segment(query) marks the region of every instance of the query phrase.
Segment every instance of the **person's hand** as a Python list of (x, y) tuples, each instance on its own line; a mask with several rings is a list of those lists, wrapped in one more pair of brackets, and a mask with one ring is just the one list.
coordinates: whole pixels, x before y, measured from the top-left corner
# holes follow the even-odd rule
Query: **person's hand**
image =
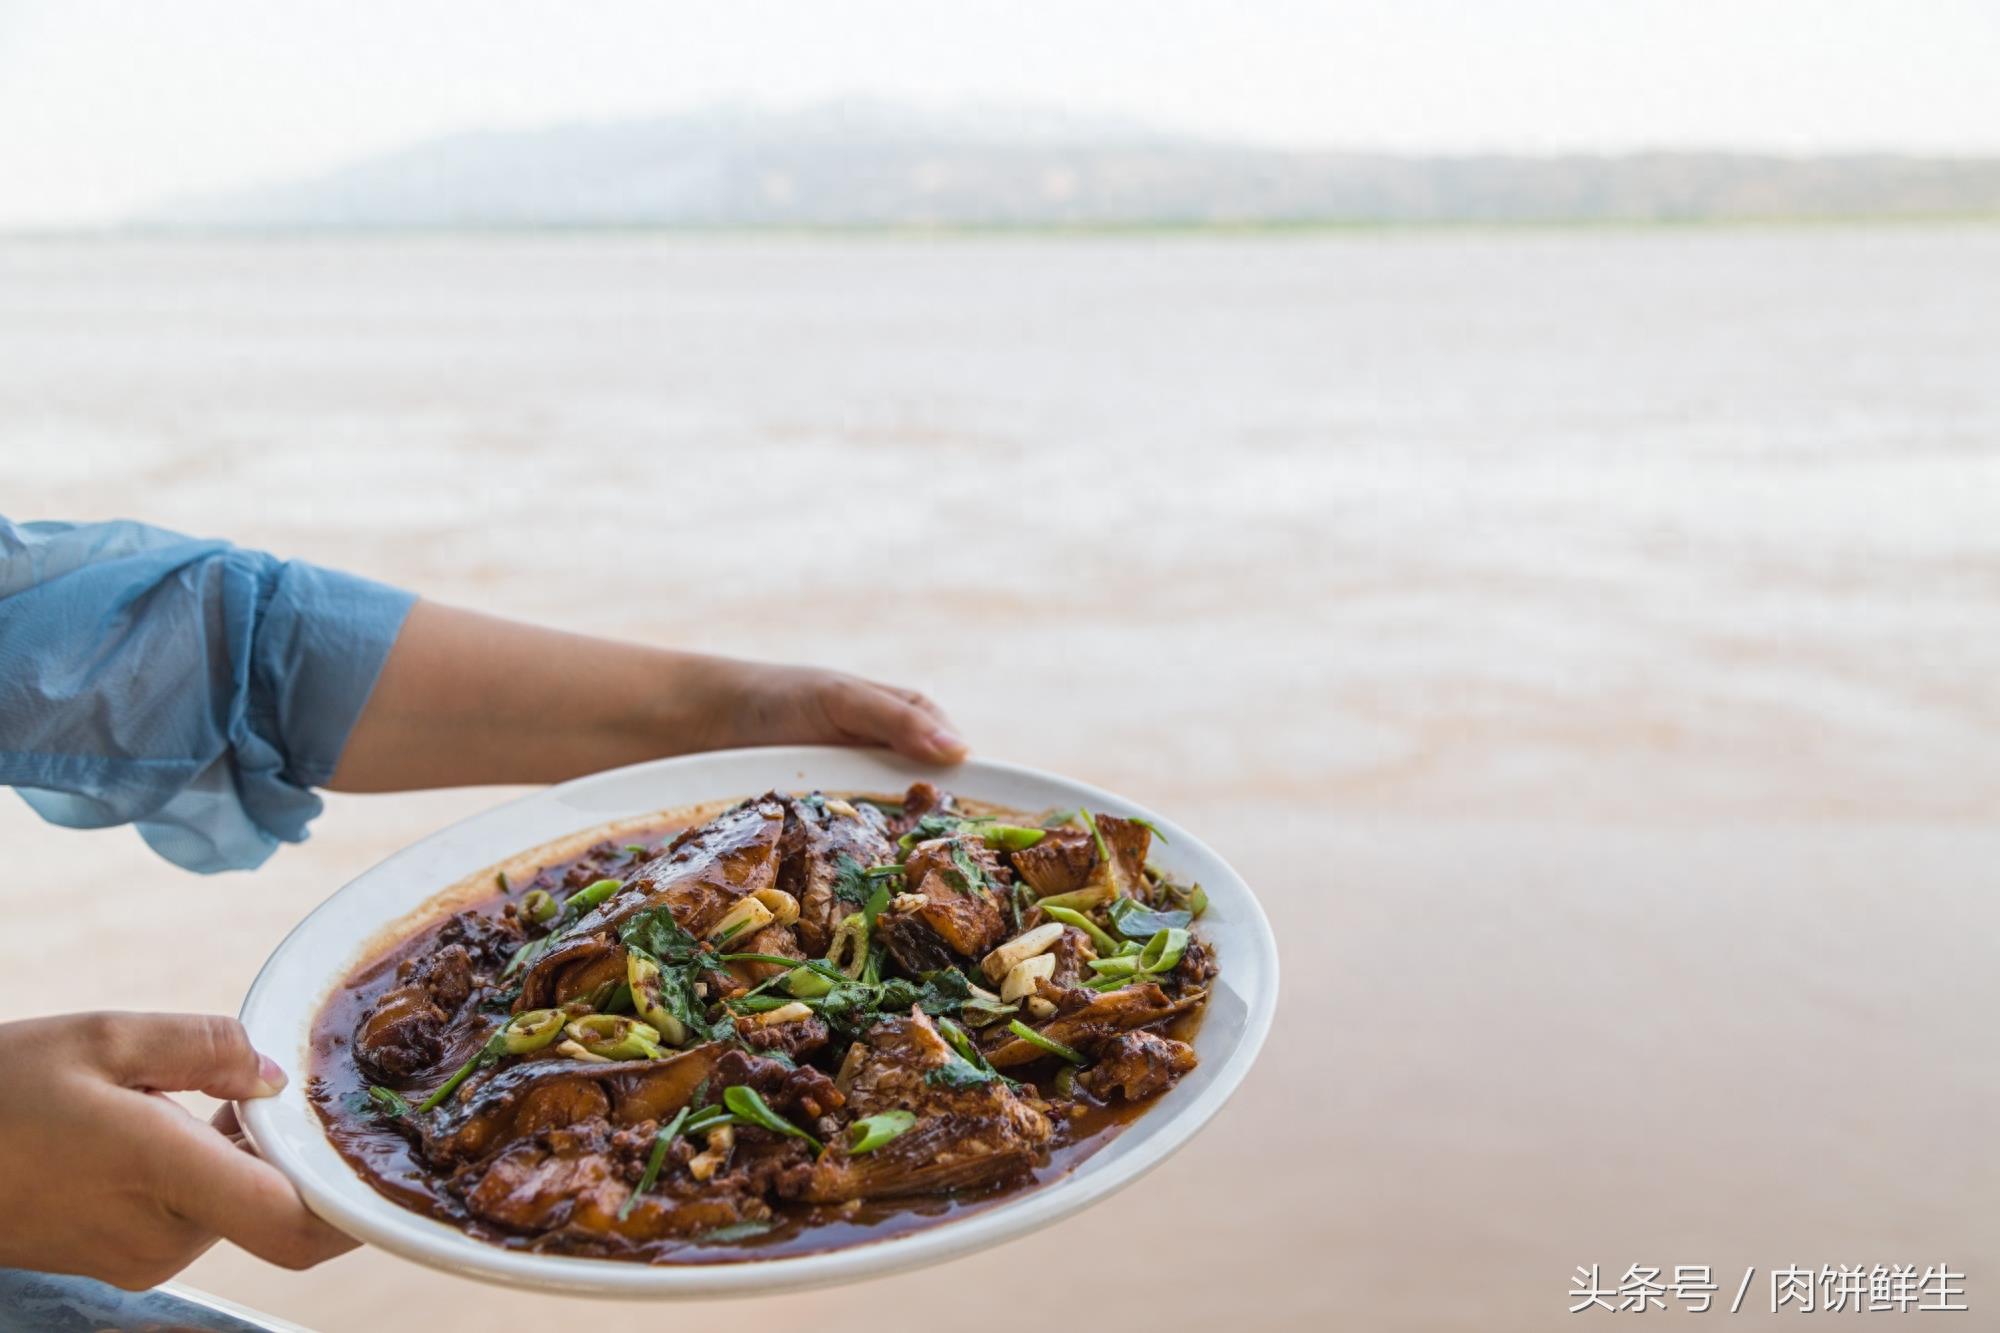
[(712, 700), (699, 714), (708, 724), (699, 749), (784, 744), (881, 745), (910, 758), (933, 763), (954, 763), (964, 758), (969, 749), (941, 708), (920, 692), (814, 667), (707, 659), (703, 663), (704, 689)]
[(164, 1095), (168, 1091), (198, 1091), (223, 1099), (271, 1096), (285, 1083), (283, 1071), (252, 1048), (240, 1024), (229, 1018), (194, 1015), (94, 1013), (0, 1024), (0, 1266), (86, 1275), (135, 1291), (166, 1281), (222, 1237), (272, 1263), (299, 1270), (351, 1249), (356, 1243), (310, 1214), (285, 1176)]
[(412, 608), (326, 786), (345, 791), (386, 791), (474, 784), (550, 782), (661, 757), (738, 746), (819, 743), (884, 746), (930, 764), (958, 762), (968, 750), (940, 708), (918, 692), (819, 668), (744, 661), (574, 635), (422, 601)]

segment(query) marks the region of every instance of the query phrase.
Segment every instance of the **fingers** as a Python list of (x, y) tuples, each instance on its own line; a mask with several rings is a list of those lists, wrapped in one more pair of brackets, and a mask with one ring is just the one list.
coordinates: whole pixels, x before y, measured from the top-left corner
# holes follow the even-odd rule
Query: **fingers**
[(825, 703), (829, 718), (844, 735), (863, 744), (882, 744), (910, 758), (933, 763), (953, 763), (963, 759), (969, 750), (937, 706), (920, 694), (898, 691), (863, 680), (838, 680)]
[(275, 1062), (255, 1051), (240, 1023), (231, 1018), (207, 1015), (99, 1014), (88, 1016), (84, 1038), (89, 1052), (114, 1079), (128, 1087), (168, 1091), (197, 1091), (226, 1101), (275, 1095), (287, 1079)]
[(275, 1265), (301, 1270), (354, 1248), (357, 1243), (310, 1213), (286, 1178), (273, 1167), (189, 1117), (163, 1188), (167, 1205), (176, 1214)]

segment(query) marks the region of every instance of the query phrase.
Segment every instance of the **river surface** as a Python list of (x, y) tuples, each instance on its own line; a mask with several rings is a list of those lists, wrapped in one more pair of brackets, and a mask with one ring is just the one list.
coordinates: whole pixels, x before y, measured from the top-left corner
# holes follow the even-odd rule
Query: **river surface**
[[(1734, 1328), (1762, 1325), (1771, 1267), (1948, 1263), (1969, 1273), (1970, 1306), (2000, 1319), (2000, 454), (2000, 228), (1378, 233), (1299, 238), (887, 239), (552, 237), (0, 244), (0, 511), (15, 517), (133, 515), (349, 568), (497, 612), (725, 652), (822, 660), (929, 688), (986, 753), (1075, 774), (1168, 812), (1235, 861), (1269, 906), (1286, 960), (1283, 1015), (1237, 1101), (1175, 1160), (1111, 1203), (1001, 1250), (855, 1288), (648, 1318), (876, 1332), (922, 1310), (965, 1330), (1023, 1328), (1078, 1290), (1152, 1328), (1565, 1328), (1576, 1267), (1711, 1265), (1725, 1308), (1747, 1265), (1757, 1269)], [(390, 851), (504, 792), (332, 798), (311, 840), (249, 875), (202, 882), (151, 859), (130, 832), (66, 833), (0, 804), (0, 1010), (12, 1016), (99, 1004), (232, 1011), (269, 948), (319, 898)], [(287, 1274), (219, 1248), (189, 1271), (193, 1283), (322, 1329), (530, 1329), (631, 1313), (491, 1290), (370, 1253)]]

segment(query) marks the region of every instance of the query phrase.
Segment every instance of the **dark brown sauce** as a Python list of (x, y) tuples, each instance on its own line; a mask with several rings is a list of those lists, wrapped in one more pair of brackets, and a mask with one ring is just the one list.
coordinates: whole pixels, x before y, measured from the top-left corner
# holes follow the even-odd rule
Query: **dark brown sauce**
[[(579, 867), (590, 867), (589, 878), (617, 860), (605, 861), (601, 843), (579, 855), (543, 864), (531, 878), (514, 878), (503, 892), (496, 881), (485, 897), (453, 897), (452, 909), (356, 968), (333, 990), (314, 1022), (306, 1090), (337, 1151), (374, 1190), (398, 1205), (509, 1249), (665, 1264), (715, 1264), (816, 1253), (882, 1241), (990, 1209), (1016, 1195), (1060, 1179), (1104, 1146), (1157, 1099), (1104, 1106), (1078, 1099), (1065, 1123), (1056, 1102), (1057, 1132), (1046, 1162), (1024, 1177), (977, 1190), (843, 1205), (772, 1204), (775, 1224), (760, 1234), (727, 1240), (665, 1239), (639, 1244), (594, 1238), (580, 1243), (549, 1235), (525, 1236), (493, 1226), (469, 1214), (438, 1182), (409, 1141), (373, 1110), (367, 1095), (369, 1083), (350, 1052), (351, 1036), (369, 1008), (394, 982), (397, 966), (426, 949), (452, 918), (467, 911), (492, 913), (536, 887), (555, 890)], [(706, 806), (697, 816), (621, 828), (616, 841), (656, 847), (715, 810)], [(455, 1027), (457, 1046), (444, 1052), (437, 1067), (448, 1070), (474, 1054), (477, 1024)], [(1192, 1042), (1203, 1008), (1176, 1018), (1166, 1032)], [(1045, 1079), (1035, 1084), (1044, 1097), (1050, 1092)]]

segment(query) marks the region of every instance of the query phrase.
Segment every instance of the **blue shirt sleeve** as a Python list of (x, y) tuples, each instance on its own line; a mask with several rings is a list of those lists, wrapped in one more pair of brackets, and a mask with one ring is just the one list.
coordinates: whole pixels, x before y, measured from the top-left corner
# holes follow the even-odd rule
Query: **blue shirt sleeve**
[(0, 516), (0, 783), (12, 785), (45, 820), (68, 827), (92, 828), (132, 822), (152, 849), (177, 865), (205, 873), (258, 866), (283, 842), (300, 842), (323, 805), (313, 791), (329, 779), (414, 598), (408, 593), (350, 575), (132, 522), (14, 524)]

